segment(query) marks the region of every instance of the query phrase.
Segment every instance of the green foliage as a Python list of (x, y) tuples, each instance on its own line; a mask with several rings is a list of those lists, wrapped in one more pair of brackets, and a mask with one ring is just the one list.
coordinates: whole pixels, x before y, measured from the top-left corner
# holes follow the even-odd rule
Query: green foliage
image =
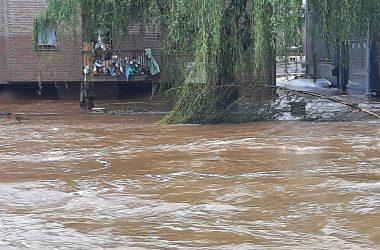
[(377, 33), (379, 30), (378, 25), (380, 21), (380, 0), (308, 0), (309, 6), (313, 15), (320, 27), (320, 30), (324, 39), (329, 45), (333, 46), (347, 40), (351, 39), (353, 35), (360, 35), (364, 37), (367, 31), (368, 23), (370, 24), (370, 29), (371, 33)]
[[(302, 20), (302, 0), (48, 0), (46, 11), (36, 20), (37, 29), (47, 22), (53, 21), (59, 24), (69, 23), (79, 8), (82, 18), (82, 30), (84, 42), (92, 39), (97, 30), (112, 26), (114, 31), (127, 34), (130, 21), (136, 18), (148, 23), (161, 23), (163, 35), (166, 35), (164, 50), (168, 57), (177, 57), (176, 64), (168, 66), (176, 69), (176, 73), (180, 74), (174, 86), (176, 94), (176, 104), (172, 113), (166, 118), (166, 122), (216, 122), (223, 121), (235, 104), (238, 85), (242, 81), (244, 71), (252, 72), (250, 81), (254, 85), (264, 85), (270, 82), (270, 70), (275, 54), (285, 55), (288, 48), (300, 40), (300, 31)], [(332, 43), (347, 39), (355, 29), (364, 25), (368, 18), (375, 23), (379, 23), (380, 0), (309, 0), (311, 6), (326, 40)], [(204, 67), (204, 81), (195, 82), (188, 78), (189, 70), (186, 70), (190, 61), (194, 67)], [(245, 58), (247, 54), (251, 55), (249, 59)], [(371, 29), (377, 28), (372, 24)]]
[[(369, 30), (371, 36), (370, 41), (378, 41), (377, 35), (379, 31), (380, 15), (380, 0), (308, 0), (308, 3), (315, 22), (318, 26), (323, 39), (330, 48), (337, 48), (345, 44), (354, 37), (358, 37), (365, 38), (368, 30)], [(343, 57), (341, 60), (343, 65), (347, 65), (348, 59)], [(380, 54), (380, 48), (379, 47), (376, 54)], [(377, 61), (380, 62), (379, 58)]]

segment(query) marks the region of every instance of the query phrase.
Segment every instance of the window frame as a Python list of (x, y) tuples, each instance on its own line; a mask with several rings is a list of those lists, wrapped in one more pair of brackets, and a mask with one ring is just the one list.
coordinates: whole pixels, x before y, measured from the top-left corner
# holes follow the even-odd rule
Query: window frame
[[(58, 36), (57, 29), (56, 25), (52, 24), (45, 24), (45, 26), (39, 30), (37, 30), (36, 39), (36, 49), (40, 51), (54, 51), (58, 49)], [(53, 41), (55, 42), (49, 43), (49, 35), (52, 34), (54, 34)], [(47, 43), (40, 43), (41, 39), (42, 40), (40, 36), (45, 36), (45, 42)], [(49, 34), (46, 32), (50, 32), (50, 34)], [(48, 30), (51, 29), (51, 31)]]

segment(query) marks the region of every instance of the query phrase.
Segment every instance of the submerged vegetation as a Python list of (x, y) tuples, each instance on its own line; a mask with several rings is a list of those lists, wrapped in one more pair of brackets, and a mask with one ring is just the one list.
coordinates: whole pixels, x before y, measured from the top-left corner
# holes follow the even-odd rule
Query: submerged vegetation
[[(72, 26), (77, 25), (75, 16), (81, 16), (83, 41), (91, 41), (97, 30), (112, 26), (114, 31), (127, 36), (130, 20), (138, 18), (143, 22), (161, 25), (166, 38), (163, 52), (170, 56), (177, 56), (180, 63), (169, 67), (176, 67), (177, 72), (174, 86), (176, 101), (173, 111), (164, 119), (168, 123), (194, 123), (205, 122), (209, 123), (225, 121), (235, 108), (237, 98), (245, 92), (260, 86), (270, 85), (274, 82), (273, 67), (276, 55), (284, 55), (290, 46), (299, 44), (303, 17), (302, 0), (133, 0), (48, 0), (46, 10), (37, 18), (35, 28), (39, 29), (48, 23)], [(380, 19), (379, 15), (380, 4), (379, 0), (309, 0), (310, 5), (326, 41), (333, 44), (347, 40), (357, 27), (366, 27), (368, 19), (371, 24), (379, 23)], [(370, 29), (376, 29), (375, 25), (371, 25)], [(250, 82), (243, 86), (241, 82)]]

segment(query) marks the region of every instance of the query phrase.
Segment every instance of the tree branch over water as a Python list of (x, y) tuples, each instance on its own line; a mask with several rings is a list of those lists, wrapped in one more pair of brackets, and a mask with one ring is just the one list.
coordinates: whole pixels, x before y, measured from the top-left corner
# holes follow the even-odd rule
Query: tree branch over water
[[(252, 87), (270, 85), (273, 81), (273, 65), (276, 55), (285, 55), (289, 47), (300, 40), (303, 14), (301, 0), (187, 0), (141, 0), (137, 1), (123, 0), (66, 0), (49, 0), (45, 12), (36, 20), (37, 28), (51, 21), (73, 25), (70, 21), (79, 6), (81, 11), (83, 36), (85, 41), (90, 40), (96, 29), (112, 26), (114, 30), (128, 35), (128, 24), (134, 18), (139, 17), (141, 22), (162, 26), (165, 37), (163, 50), (168, 56), (175, 55), (181, 58), (167, 67), (176, 69), (179, 74), (173, 87), (176, 104), (171, 114), (166, 117), (165, 122), (178, 123), (223, 122), (231, 113), (236, 111), (236, 105), (242, 90), (238, 90), (237, 85), (248, 78)], [(315, 16), (321, 32), (327, 42), (346, 41), (354, 30), (358, 30), (370, 21), (370, 31), (375, 31), (380, 20), (380, 0), (363, 0), (351, 1), (309, 0), (311, 13)], [(198, 83), (189, 77), (198, 73)]]

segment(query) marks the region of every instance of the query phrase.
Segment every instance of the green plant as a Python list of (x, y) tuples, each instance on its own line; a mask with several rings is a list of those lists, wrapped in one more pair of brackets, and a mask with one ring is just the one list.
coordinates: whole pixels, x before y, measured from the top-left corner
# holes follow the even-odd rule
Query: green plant
[[(173, 85), (176, 101), (173, 111), (163, 121), (175, 123), (181, 122), (192, 123), (226, 121), (235, 107), (238, 94), (241, 90), (239, 85), (249, 72), (250, 88), (270, 84), (272, 80), (272, 66), (276, 55), (285, 55), (290, 46), (300, 37), (302, 22), (302, 0), (133, 0), (48, 0), (45, 12), (36, 20), (38, 28), (46, 22), (53, 20), (59, 24), (65, 23), (70, 25), (71, 18), (79, 9), (82, 19), (82, 32), (84, 41), (90, 41), (97, 30), (112, 25), (114, 31), (128, 35), (128, 25), (133, 15), (134, 19), (139, 18), (142, 22), (160, 24), (165, 38), (163, 50), (167, 55), (180, 58), (175, 65), (169, 65), (178, 76)], [(379, 22), (380, 0), (308, 0), (326, 42), (333, 44), (347, 40), (352, 32), (367, 23), (367, 18), (374, 24)], [(200, 77), (201, 81), (197, 82), (188, 77), (195, 72), (205, 75)], [(190, 70), (186, 70), (189, 62), (192, 62)], [(371, 25), (371, 29), (375, 30), (375, 25)]]

